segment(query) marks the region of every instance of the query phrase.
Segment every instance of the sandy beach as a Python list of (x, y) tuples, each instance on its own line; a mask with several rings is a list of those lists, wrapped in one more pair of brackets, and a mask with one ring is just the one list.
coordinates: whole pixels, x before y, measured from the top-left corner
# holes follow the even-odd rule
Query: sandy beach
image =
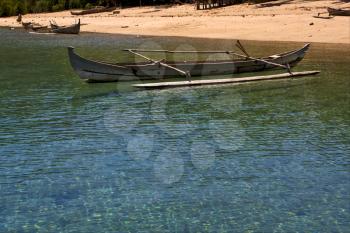
[[(80, 18), (82, 23), (81, 32), (88, 32), (156, 36), (173, 36), (251, 40), (270, 41), (287, 41), (310, 42), (339, 43), (350, 44), (350, 17), (335, 17), (331, 19), (322, 19), (312, 17), (319, 13), (326, 12), (327, 7), (350, 7), (350, 3), (342, 1), (311, 1), (295, 0), (286, 4), (270, 7), (259, 7), (255, 5), (243, 4), (208, 10), (196, 10), (194, 5), (140, 7), (121, 9), (119, 14), (103, 13), (81, 16), (72, 16), (69, 11), (58, 12), (54, 13), (30, 14), (23, 16), (24, 23), (30, 21), (48, 26), (50, 20), (55, 20), (58, 24), (67, 25)], [(0, 18), (0, 26), (11, 27), (21, 27), (16, 21), (16, 17)]]

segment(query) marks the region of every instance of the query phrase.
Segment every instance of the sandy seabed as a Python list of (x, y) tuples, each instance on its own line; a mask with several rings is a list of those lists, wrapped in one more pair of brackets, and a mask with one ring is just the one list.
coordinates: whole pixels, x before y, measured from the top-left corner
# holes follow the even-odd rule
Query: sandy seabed
[[(341, 8), (350, 6), (349, 2), (337, 0), (332, 1), (326, 0), (315, 1), (295, 0), (286, 4), (270, 7), (257, 7), (257, 5), (242, 4), (209, 10), (196, 10), (193, 5), (140, 7), (121, 9), (119, 14), (114, 14), (110, 12), (80, 16), (73, 16), (67, 11), (53, 13), (31, 14), (23, 16), (24, 23), (30, 21), (48, 26), (50, 20), (54, 20), (59, 24), (68, 25), (80, 18), (82, 23), (81, 32), (109, 33), (118, 34), (158, 36), (175, 36), (209, 38), (234, 39), (269, 41), (289, 41), (308, 42), (341, 43), (350, 44), (350, 17), (335, 17), (331, 19), (322, 19), (312, 17), (320, 13), (327, 12), (327, 7)], [(22, 26), (16, 22), (16, 17), (0, 18), (0, 26), (15, 27)]]

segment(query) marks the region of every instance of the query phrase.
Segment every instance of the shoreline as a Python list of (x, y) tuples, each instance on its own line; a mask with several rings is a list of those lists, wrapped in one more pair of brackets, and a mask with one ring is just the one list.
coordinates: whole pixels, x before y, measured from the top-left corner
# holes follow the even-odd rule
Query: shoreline
[[(323, 12), (329, 6), (340, 1), (329, 1), (305, 2), (301, 0), (293, 0), (292, 4), (263, 8), (258, 8), (254, 5), (242, 4), (208, 10), (196, 11), (192, 5), (171, 6), (167, 8), (161, 7), (142, 7), (121, 9), (119, 14), (107, 13), (101, 13), (77, 17), (70, 15), (69, 11), (23, 15), (23, 22), (30, 21), (44, 25), (48, 24), (49, 20), (54, 19), (58, 24), (69, 25), (79, 18), (82, 20), (81, 32), (94, 33), (101, 33), (123, 35), (146, 36), (179, 37), (217, 39), (234, 39), (258, 41), (301, 42), (350, 44), (350, 17), (336, 17), (329, 19), (312, 18), (319, 12)], [(0, 18), (0, 26), (7, 27), (22, 27), (16, 21), (16, 17)], [(350, 6), (350, 3), (343, 3), (342, 6)]]
[[(213, 40), (219, 40), (223, 41), (230, 40), (234, 41), (238, 39), (234, 38), (215, 38), (201, 37), (179, 36), (172, 36), (174, 35), (169, 36), (149, 35), (145, 35), (123, 34), (116, 33), (100, 32), (94, 32), (84, 31), (79, 33), (81, 34), (79, 35), (86, 35), (84, 36), (93, 35), (104, 36), (127, 37), (148, 38), (166, 38), (177, 39), (175, 38), (183, 39), (187, 39), (185, 38), (191, 39), (206, 40), (204, 39)], [(301, 45), (308, 43), (315, 44), (324, 44), (339, 47), (335, 45), (345, 46), (349, 46), (350, 49), (350, 43), (343, 43), (327, 42), (323, 42), (301, 41), (297, 41), (289, 40), (291, 41), (286, 40), (282, 41), (278, 40), (261, 40), (243, 39), (239, 39), (237, 40), (248, 42), (261, 42), (270, 43), (274, 42), (279, 43), (298, 43)], [(15, 30), (22, 30), (23, 32), (27, 32), (26, 30), (20, 27), (15, 27), (14, 31)], [(9, 30), (9, 26), (0, 26), (0, 30), (1, 29)], [(31, 35), (48, 35), (47, 33), (35, 33)], [(62, 36), (62, 34), (51, 34), (49, 35), (55, 36)], [(66, 34), (66, 36), (80, 36), (78, 35), (72, 35)]]

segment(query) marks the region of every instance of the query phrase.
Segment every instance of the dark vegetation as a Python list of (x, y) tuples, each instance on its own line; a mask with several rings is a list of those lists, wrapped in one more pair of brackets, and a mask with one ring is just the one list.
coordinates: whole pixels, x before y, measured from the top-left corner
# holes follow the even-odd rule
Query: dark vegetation
[[(59, 11), (76, 8), (83, 8), (88, 9), (98, 5), (103, 6), (132, 6), (147, 5), (160, 4), (183, 3), (188, 3), (195, 2), (195, 0), (0, 0), (0, 17), (22, 14), (30, 13), (49, 12)], [(250, 0), (250, 2), (257, 2), (262, 0)]]

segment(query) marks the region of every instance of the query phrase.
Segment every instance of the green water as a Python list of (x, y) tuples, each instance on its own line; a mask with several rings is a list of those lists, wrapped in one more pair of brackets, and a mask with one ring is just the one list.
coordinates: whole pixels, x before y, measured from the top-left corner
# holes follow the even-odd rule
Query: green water
[[(78, 36), (63, 36), (34, 35), (0, 28), (0, 232), (349, 232), (350, 226), (350, 76), (350, 45), (313, 44), (307, 56), (294, 70), (321, 70), (320, 76), (294, 80), (284, 80), (241, 85), (147, 91), (133, 89), (129, 83), (86, 84), (73, 73), (68, 61), (66, 46), (75, 46), (79, 54), (89, 58), (112, 61), (133, 61), (134, 58), (120, 52), (121, 48), (134, 47), (164, 49), (231, 50), (234, 41), (179, 38), (134, 37), (85, 34)], [(301, 47), (302, 43), (285, 43), (244, 41), (247, 50), (254, 56), (268, 55)], [(168, 59), (200, 59), (194, 56)]]

